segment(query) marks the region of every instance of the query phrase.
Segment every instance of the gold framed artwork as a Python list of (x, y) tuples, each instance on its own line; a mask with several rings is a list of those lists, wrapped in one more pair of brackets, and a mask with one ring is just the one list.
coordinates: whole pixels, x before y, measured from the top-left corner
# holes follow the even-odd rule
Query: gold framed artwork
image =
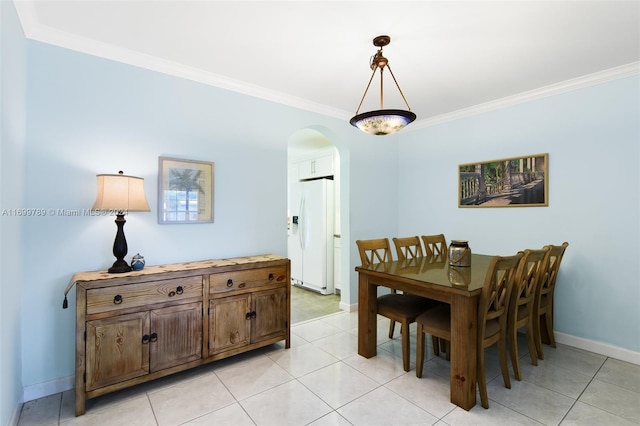
[(213, 213), (214, 187), (214, 163), (210, 162), (163, 157), (159, 157), (158, 188), (158, 224), (179, 224), (210, 223), (214, 221)]
[(539, 154), (493, 160), (484, 162), (459, 164), (458, 207), (462, 208), (473, 207), (548, 207), (548, 153)]

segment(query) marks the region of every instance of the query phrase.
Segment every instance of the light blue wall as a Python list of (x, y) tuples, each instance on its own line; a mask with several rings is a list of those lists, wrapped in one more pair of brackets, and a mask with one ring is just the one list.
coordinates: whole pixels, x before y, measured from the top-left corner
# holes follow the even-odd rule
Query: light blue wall
[[(323, 131), (338, 148), (345, 162), (354, 154), (357, 163), (342, 174), (342, 198), (352, 201), (343, 206), (342, 216), (349, 217), (350, 203), (359, 217), (369, 209), (371, 192), (350, 189), (368, 175), (380, 181), (382, 208), (371, 214), (373, 223), (395, 233), (395, 146), (381, 140), (371, 144), (369, 136), (359, 133), (345, 122), (197, 83), (36, 42), (28, 42), (26, 178), (24, 205), (40, 208), (77, 210), (91, 207), (96, 196), (96, 173), (114, 173), (120, 171), (145, 178), (145, 189), (152, 213), (130, 213), (125, 228), (130, 256), (140, 251), (151, 264), (268, 253), (286, 255), (286, 207), (287, 141), (292, 134), (302, 128), (312, 127)], [(111, 251), (116, 228), (112, 217), (75, 217), (49, 215), (25, 219), (23, 256), (27, 262), (23, 291), (30, 296), (24, 300), (22, 338), (23, 384), (28, 390), (50, 381), (69, 381), (74, 372), (74, 296), (69, 297), (70, 310), (61, 310), (63, 291), (74, 272), (108, 268), (114, 260)], [(215, 161), (215, 223), (192, 225), (157, 225), (157, 164), (159, 155)], [(369, 232), (367, 219), (358, 222), (354, 233), (362, 237)], [(358, 293), (346, 291), (347, 303), (354, 303)], [(350, 173), (360, 177), (350, 184)], [(343, 236), (349, 241), (349, 231), (343, 229)]]
[(25, 95), (26, 79), (26, 57), (25, 50), (26, 42), (15, 9), (13, 2), (1, 1), (0, 6), (1, 50), (2, 54), (0, 65), (0, 91), (1, 95), (0, 116), (1, 139), (0, 146), (0, 209), (5, 213), (0, 218), (0, 376), (0, 424), (7, 425), (16, 413), (17, 404), (22, 395), (21, 326), (21, 302), (23, 295), (23, 248), (21, 237), (22, 218), (7, 215), (13, 209), (23, 207), (25, 126), (26, 99)]
[[(474, 252), (507, 255), (522, 249), (569, 242), (558, 278), (556, 294), (555, 325), (558, 332), (635, 351), (640, 351), (640, 287), (639, 279), (640, 227), (640, 147), (640, 78), (636, 76), (617, 80), (405, 134), (399, 151), (399, 203), (398, 228), (402, 235), (444, 233), (447, 239), (467, 239)], [(457, 208), (457, 165), (461, 164), (538, 153), (549, 153), (549, 207), (464, 209)]]

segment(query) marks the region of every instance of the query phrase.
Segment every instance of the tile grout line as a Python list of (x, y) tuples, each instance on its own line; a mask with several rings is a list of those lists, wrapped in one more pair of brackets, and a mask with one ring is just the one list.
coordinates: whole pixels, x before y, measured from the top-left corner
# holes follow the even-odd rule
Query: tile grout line
[[(600, 366), (593, 375), (582, 391), (580, 393), (573, 402), (558, 424), (559, 426), (565, 420), (567, 416), (573, 409), (580, 398), (595, 379), (600, 370), (601, 370), (606, 362), (609, 358), (607, 356)], [(597, 408), (599, 407), (594, 407)]]
[(150, 398), (149, 391), (145, 391), (145, 395), (152, 411), (154, 419), (156, 425), (159, 425), (159, 423), (157, 415), (153, 405)]

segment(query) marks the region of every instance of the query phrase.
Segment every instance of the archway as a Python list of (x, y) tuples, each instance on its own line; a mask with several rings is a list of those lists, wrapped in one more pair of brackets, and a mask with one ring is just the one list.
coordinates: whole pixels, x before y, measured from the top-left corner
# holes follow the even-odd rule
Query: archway
[[(320, 127), (308, 127), (295, 132), (288, 138), (288, 176), (287, 201), (289, 257), (292, 263), (292, 282), (294, 286), (322, 294), (328, 294), (326, 289), (315, 287), (316, 283), (307, 284), (302, 277), (304, 273), (299, 269), (303, 261), (296, 246), (300, 246), (302, 224), (296, 223), (300, 217), (298, 204), (301, 196), (297, 188), (309, 181), (328, 179), (333, 182), (334, 205), (331, 235), (331, 272), (330, 282), (327, 287), (333, 286), (328, 292), (339, 295), (339, 304), (336, 311), (343, 310), (350, 311), (350, 287), (348, 279), (349, 252), (341, 249), (342, 236), (348, 231), (348, 222), (341, 219), (348, 216), (348, 197), (344, 197), (345, 182), (343, 178), (345, 161), (343, 157), (344, 149), (328, 129)], [(332, 157), (331, 168), (327, 169), (326, 157)]]

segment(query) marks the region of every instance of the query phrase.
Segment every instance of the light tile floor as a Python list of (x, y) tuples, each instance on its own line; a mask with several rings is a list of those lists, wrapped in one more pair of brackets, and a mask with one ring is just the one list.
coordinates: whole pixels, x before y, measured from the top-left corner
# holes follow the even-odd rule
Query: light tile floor
[(496, 353), (490, 349), (486, 360), (490, 409), (484, 409), (479, 405), (467, 412), (449, 402), (449, 363), (442, 358), (434, 357), (429, 347), (423, 379), (415, 378), (415, 328), (412, 332), (412, 370), (403, 372), (399, 335), (390, 341), (387, 336), (388, 321), (380, 316), (378, 326), (378, 355), (369, 360), (357, 355), (357, 313), (340, 312), (317, 319), (292, 325), (292, 347), (287, 351), (281, 343), (88, 401), (86, 415), (74, 418), (73, 390), (25, 403), (18, 425), (314, 425), (452, 425), (638, 425), (640, 417), (640, 366), (562, 345), (555, 349), (545, 346), (545, 357), (537, 367), (531, 366), (524, 338), (519, 344), (524, 381), (511, 380), (512, 389), (504, 389)]

